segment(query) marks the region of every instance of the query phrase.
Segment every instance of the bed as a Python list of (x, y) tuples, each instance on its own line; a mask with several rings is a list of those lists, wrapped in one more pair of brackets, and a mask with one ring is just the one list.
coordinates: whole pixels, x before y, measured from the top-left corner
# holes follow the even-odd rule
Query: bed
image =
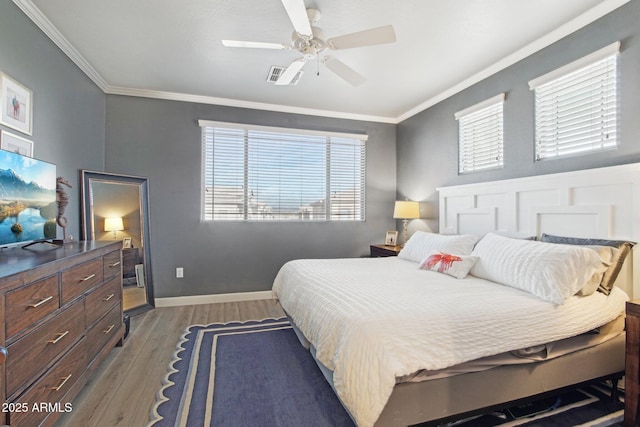
[[(624, 371), (624, 347), (623, 314), (625, 301), (634, 294), (633, 266), (637, 263), (637, 254), (630, 250), (606, 289), (599, 289), (614, 262), (596, 250), (615, 240), (619, 255), (623, 242), (629, 250), (639, 231), (637, 220), (638, 164), (602, 169), (439, 189), (440, 234), (416, 232), (397, 258), (320, 260), (296, 260), (285, 264), (274, 281), (273, 292), (294, 325), (301, 342), (309, 348), (346, 409), (359, 426), (409, 425), (449, 418), (593, 380), (621, 377)], [(469, 266), (443, 269), (442, 264), (460, 266), (466, 262)], [(450, 254), (460, 258), (453, 263), (446, 259)], [(533, 236), (546, 242), (528, 241)]]

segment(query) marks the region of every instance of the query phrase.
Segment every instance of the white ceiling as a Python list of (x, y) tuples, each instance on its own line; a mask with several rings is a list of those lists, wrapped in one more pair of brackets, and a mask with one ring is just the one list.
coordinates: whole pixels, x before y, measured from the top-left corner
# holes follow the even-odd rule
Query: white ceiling
[(295, 86), (277, 86), (265, 80), (271, 65), (286, 66), (300, 55), (295, 51), (244, 49), (222, 47), (221, 39), (290, 43), (293, 27), (280, 0), (12, 0), (107, 93), (143, 96), (396, 123), (410, 116), (555, 41), (620, 6), (628, 0), (305, 0), (306, 6), (319, 9), (323, 16), (317, 25), (330, 37), (390, 24), (395, 28), (397, 43), (337, 51), (331, 54), (367, 78), (366, 83), (354, 88), (321, 65), (317, 76), (317, 62), (307, 62), (301, 81)]

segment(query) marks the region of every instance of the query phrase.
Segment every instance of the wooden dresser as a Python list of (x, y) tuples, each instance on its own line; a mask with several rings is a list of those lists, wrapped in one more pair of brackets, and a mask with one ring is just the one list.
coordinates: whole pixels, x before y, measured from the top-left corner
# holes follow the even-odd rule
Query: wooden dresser
[(104, 242), (92, 241), (68, 243), (58, 249), (41, 244), (28, 249), (14, 248), (0, 251), (0, 346), (7, 349), (6, 359), (0, 368), (0, 395), (3, 406), (0, 415), (0, 425), (9, 424), (13, 427), (51, 426), (64, 413), (73, 410), (73, 399), (83, 387), (89, 376), (116, 345), (122, 345), (123, 335), (121, 242)]

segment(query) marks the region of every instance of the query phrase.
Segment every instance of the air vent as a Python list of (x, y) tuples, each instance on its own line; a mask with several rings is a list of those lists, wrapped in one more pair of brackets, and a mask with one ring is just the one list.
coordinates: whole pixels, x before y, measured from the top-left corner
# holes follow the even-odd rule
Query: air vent
[[(267, 81), (271, 83), (275, 83), (287, 67), (279, 66), (272, 66), (267, 77)], [(297, 85), (303, 73), (303, 70), (300, 70), (295, 76), (289, 85)]]

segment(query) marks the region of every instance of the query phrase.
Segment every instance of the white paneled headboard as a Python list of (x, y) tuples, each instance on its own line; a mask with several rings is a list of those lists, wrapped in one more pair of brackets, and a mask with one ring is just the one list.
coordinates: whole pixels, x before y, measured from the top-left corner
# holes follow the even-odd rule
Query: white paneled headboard
[[(494, 231), (513, 236), (539, 236), (544, 233), (576, 237), (602, 238), (640, 242), (640, 163), (625, 165), (464, 185), (439, 188), (439, 222), (440, 234), (475, 234), (482, 235), (490, 231)], [(616, 284), (633, 297), (640, 298), (640, 243), (628, 258)]]

